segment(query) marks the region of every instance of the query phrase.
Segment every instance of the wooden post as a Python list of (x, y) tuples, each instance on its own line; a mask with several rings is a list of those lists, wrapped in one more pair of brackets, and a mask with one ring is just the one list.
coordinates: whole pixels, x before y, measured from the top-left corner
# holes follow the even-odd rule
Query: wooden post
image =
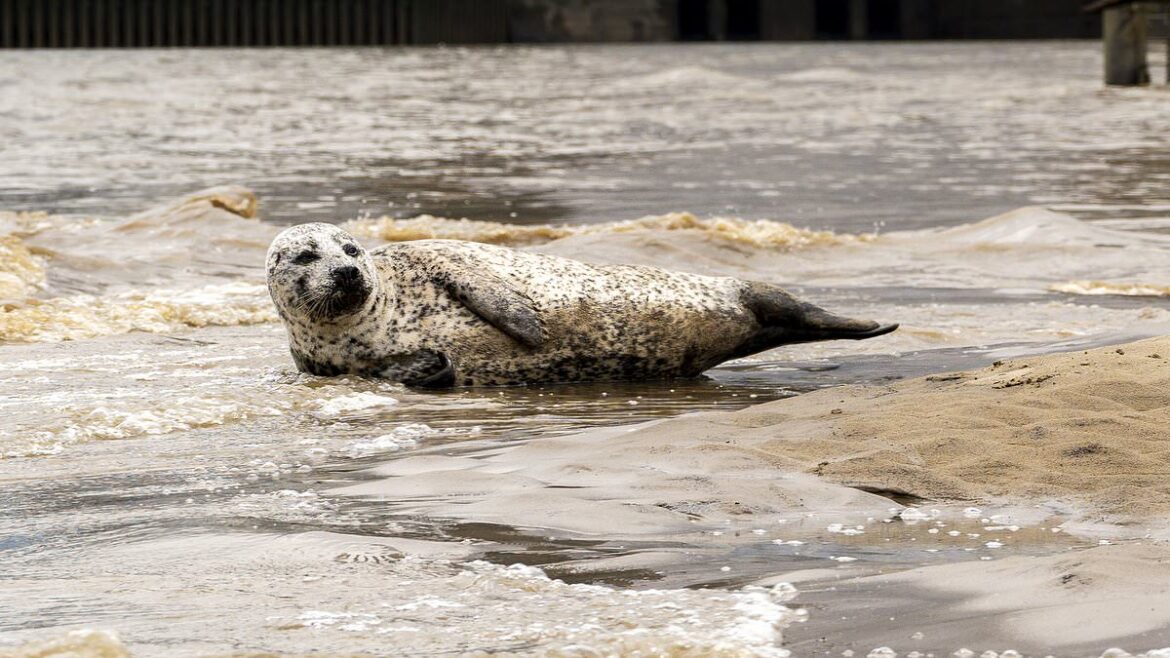
[(1106, 8), (1103, 12), (1103, 32), (1105, 55), (1105, 84), (1110, 85), (1142, 85), (1150, 83), (1147, 59), (1147, 34), (1145, 13), (1137, 3), (1127, 2)]

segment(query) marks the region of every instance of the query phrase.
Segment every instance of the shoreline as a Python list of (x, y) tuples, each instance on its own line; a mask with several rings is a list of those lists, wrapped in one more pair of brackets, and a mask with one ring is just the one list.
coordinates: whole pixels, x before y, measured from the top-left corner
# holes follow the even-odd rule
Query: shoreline
[[(431, 473), (457, 471), (504, 486), (521, 474), (532, 481), (567, 486), (575, 500), (587, 497), (580, 490), (611, 485), (605, 478), (634, 464), (663, 472), (720, 475), (737, 486), (754, 486), (754, 480), (782, 473), (810, 489), (838, 491), (837, 496), (803, 497), (805, 505), (821, 506), (829, 499), (867, 502), (858, 509), (895, 506), (977, 504), (1003, 508), (1041, 505), (1058, 514), (1079, 510), (1077, 523), (1151, 527), (1150, 522), (1170, 516), (1170, 487), (1159, 480), (1170, 471), (1160, 468), (1161, 444), (1170, 439), (1170, 336), (1089, 349), (1001, 360), (981, 369), (933, 374), (882, 385), (843, 385), (726, 412), (706, 411), (632, 425), (601, 428), (505, 447), (477, 460), (430, 455), (426, 449), (366, 471), (372, 480), (334, 491), (343, 495), (380, 496), (379, 477), (395, 483), (395, 496), (414, 486), (425, 493)], [(509, 513), (492, 519), (535, 528), (518, 506), (501, 504)], [(773, 492), (756, 496), (758, 512), (782, 512)], [(591, 467), (573, 463), (602, 448), (614, 460)], [(589, 532), (587, 525), (570, 518), (565, 526), (546, 525), (557, 530)], [(715, 457), (709, 463), (691, 458), (697, 453)], [(743, 515), (745, 510), (722, 509), (724, 515)], [(486, 487), (467, 485), (472, 494)], [(442, 517), (445, 510), (426, 508)]]
[[(833, 546), (849, 560), (776, 573), (755, 583), (795, 582), (801, 593), (794, 603), (822, 611), (785, 631), (786, 646), (816, 653), (866, 652), (883, 645), (902, 651), (1005, 650), (1058, 655), (1098, 655), (1116, 645), (1135, 652), (1170, 645), (1170, 608), (1160, 604), (1170, 586), (1170, 497), (1158, 471), (1159, 447), (1170, 435), (1170, 336), (1093, 349), (1006, 360), (976, 370), (935, 374), (881, 386), (859, 385), (836, 387), (729, 412), (707, 412), (508, 446), (476, 459), (419, 453), (367, 471), (371, 479), (331, 492), (372, 501), (392, 495), (411, 513), (467, 522), (492, 523), (587, 538), (613, 528), (636, 529), (618, 537), (630, 540), (683, 533), (701, 553), (705, 544), (761, 542), (777, 537), (774, 523), (788, 521), (777, 557), (796, 553), (835, 561)], [(939, 545), (952, 556), (908, 565), (875, 560), (863, 543), (842, 551), (842, 528), (856, 527), (880, 553), (892, 536), (908, 552)], [(695, 552), (648, 551), (644, 554), (582, 563), (578, 577), (619, 565), (632, 569), (661, 568)], [(435, 493), (455, 481), (463, 483), (455, 500), (437, 500)], [(851, 630), (841, 631), (841, 614), (851, 619)], [(600, 453), (610, 456), (604, 464), (587, 461)], [(788, 548), (804, 544), (817, 551)]]

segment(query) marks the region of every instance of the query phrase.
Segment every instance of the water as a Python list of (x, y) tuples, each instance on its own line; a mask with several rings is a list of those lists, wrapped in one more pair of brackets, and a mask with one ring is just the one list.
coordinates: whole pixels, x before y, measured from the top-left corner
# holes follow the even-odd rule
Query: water
[[(433, 654), (456, 651), (539, 653), (673, 651), (675, 655), (780, 655), (780, 636), (803, 648), (815, 632), (848, 646), (849, 632), (830, 623), (838, 598), (812, 588), (810, 621), (769, 577), (804, 569), (899, 569), (935, 562), (1058, 550), (1083, 543), (1030, 530), (1060, 520), (1024, 516), (1014, 540), (994, 550), (955, 509), (917, 526), (900, 520), (901, 500), (864, 494), (808, 500), (764, 519), (737, 514), (732, 503), (745, 495), (714, 455), (694, 454), (685, 478), (591, 448), (633, 424), (704, 410), (731, 410), (832, 385), (870, 383), (984, 364), (999, 358), (1093, 345), (1170, 331), (1170, 222), (1169, 117), (1164, 89), (1101, 90), (1096, 43), (716, 45), (489, 49), (0, 52), (0, 181), (0, 320), (0, 564), (0, 646), (51, 637), (96, 654), (105, 637), (66, 638), (69, 627), (115, 629), (135, 655), (205, 655), (247, 651)], [(432, 236), (478, 239), (598, 262), (630, 262), (776, 282), (837, 311), (903, 323), (899, 333), (874, 341), (793, 346), (722, 366), (700, 381), (418, 392), (357, 378), (322, 379), (296, 374), (263, 286), (262, 253), (281, 224), (310, 220), (342, 222), (365, 242)], [(512, 473), (525, 445), (549, 462), (543, 478), (517, 483)], [(603, 496), (584, 500), (573, 493), (595, 469)], [(820, 492), (811, 476), (793, 474), (775, 486)], [(922, 530), (934, 522), (965, 528), (961, 538)]]
[(11, 52), (0, 54), (0, 125), (7, 155), (0, 167), (0, 208), (115, 215), (139, 211), (145, 203), (221, 183), (247, 184), (264, 199), (266, 220), (284, 222), (418, 213), (523, 222), (611, 220), (675, 210), (780, 219), (820, 228), (870, 230), (882, 222), (901, 228), (970, 221), (1029, 204), (1166, 205), (1167, 155), (1163, 91), (1101, 88), (1099, 48), (1089, 42), (1022, 44), (724, 44), (437, 49), (167, 50)]

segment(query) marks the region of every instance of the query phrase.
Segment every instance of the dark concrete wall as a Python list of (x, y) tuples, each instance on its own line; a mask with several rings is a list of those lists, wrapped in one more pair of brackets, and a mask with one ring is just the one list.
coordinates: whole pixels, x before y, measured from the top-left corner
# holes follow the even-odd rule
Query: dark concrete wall
[(0, 0), (0, 47), (316, 46), (401, 44), (606, 41), (739, 40), (1015, 38), (1071, 38), (1100, 36), (1100, 17), (1080, 11), (1081, 0)]
[(509, 0), (508, 22), (510, 39), (515, 42), (574, 42), (597, 41), (619, 42), (638, 41), (667, 41), (677, 38), (677, 0)]
[(508, 42), (508, 0), (415, 0), (411, 2), (400, 3), (409, 17), (403, 22), (409, 26), (409, 33), (399, 40), (404, 43), (423, 44), (447, 43), (452, 44), (495, 43)]
[(934, 0), (933, 5), (933, 38), (1071, 38), (1100, 36), (1101, 31), (1099, 15), (1083, 13), (1080, 9), (1081, 2), (1060, 0)]
[[(1100, 18), (1081, 10), (1082, 0), (509, 0), (509, 34), (512, 41), (523, 42), (703, 40), (739, 39), (744, 40), (880, 39), (1080, 38), (1100, 36)], [(753, 12), (751, 27), (745, 25), (744, 12)]]
[(761, 38), (765, 40), (808, 40), (816, 37), (815, 27), (816, 17), (816, 0), (793, 0), (778, 2), (765, 0), (760, 6)]

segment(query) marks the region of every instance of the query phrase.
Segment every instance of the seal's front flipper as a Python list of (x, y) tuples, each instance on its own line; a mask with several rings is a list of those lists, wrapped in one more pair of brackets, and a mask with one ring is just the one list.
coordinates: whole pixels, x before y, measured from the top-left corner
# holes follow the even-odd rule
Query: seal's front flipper
[(798, 300), (779, 287), (761, 283), (751, 283), (744, 289), (743, 302), (757, 317), (771, 347), (787, 344), (838, 339), (866, 339), (889, 333), (898, 328), (897, 324), (883, 325), (875, 321), (855, 319), (836, 315), (812, 304)]
[(411, 353), (387, 356), (368, 374), (400, 383), (410, 387), (434, 389), (452, 387), (455, 382), (455, 370), (447, 356), (434, 350), (424, 349)]
[(544, 327), (530, 297), (512, 287), (505, 281), (489, 274), (476, 272), (467, 269), (445, 281), (448, 292), (469, 309), (484, 320), (517, 341), (530, 348), (539, 347), (546, 339)]

